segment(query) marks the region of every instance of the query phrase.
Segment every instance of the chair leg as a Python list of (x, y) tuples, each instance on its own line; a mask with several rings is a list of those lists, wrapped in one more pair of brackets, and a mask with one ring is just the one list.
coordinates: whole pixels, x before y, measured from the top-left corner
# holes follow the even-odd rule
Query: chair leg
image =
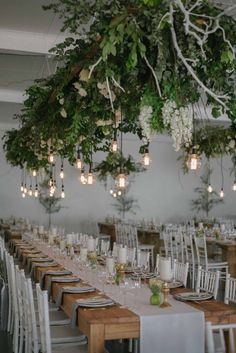
[(132, 352), (133, 344), (133, 340), (131, 339), (129, 339), (129, 343), (128, 352)]
[(139, 349), (139, 340), (138, 339), (134, 339), (134, 353), (138, 353)]

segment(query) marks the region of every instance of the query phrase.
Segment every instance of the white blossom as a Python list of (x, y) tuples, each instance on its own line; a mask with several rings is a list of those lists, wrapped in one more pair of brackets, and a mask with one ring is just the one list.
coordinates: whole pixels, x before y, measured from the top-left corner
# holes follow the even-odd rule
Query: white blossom
[(231, 139), (228, 146), (230, 150), (231, 149), (234, 149), (235, 147), (235, 140)]
[(187, 147), (191, 144), (192, 140), (193, 122), (193, 117), (188, 108), (184, 107), (177, 108), (177, 104), (173, 101), (167, 100), (164, 105), (162, 109), (162, 114), (164, 125), (165, 127), (170, 129), (171, 135), (173, 139), (173, 146), (177, 152), (183, 145)]
[(97, 126), (105, 126), (112, 125), (113, 124), (113, 120), (109, 119), (111, 120), (97, 120), (96, 123)]
[(63, 107), (60, 112), (60, 113), (63, 118), (67, 118), (67, 113), (65, 109)]
[[(101, 83), (99, 82), (98, 81), (97, 86), (99, 90), (100, 94), (102, 94), (105, 98), (110, 99), (110, 98), (106, 82)], [(111, 97), (113, 102), (115, 101), (116, 97), (115, 93), (111, 90)]]
[(153, 111), (153, 110), (152, 106), (149, 106), (145, 105), (141, 107), (139, 117), (138, 116), (139, 121), (142, 131), (143, 138), (143, 142), (146, 144), (150, 142), (152, 135), (152, 131), (150, 123), (151, 118)]
[(76, 82), (73, 84), (76, 89), (77, 89), (80, 96), (85, 97), (87, 96), (87, 92), (82, 86), (79, 82)]
[(87, 82), (89, 81), (89, 70), (85, 69), (82, 69), (79, 75), (79, 77), (80, 81)]
[(60, 105), (63, 105), (64, 103), (64, 98), (60, 98), (59, 101)]

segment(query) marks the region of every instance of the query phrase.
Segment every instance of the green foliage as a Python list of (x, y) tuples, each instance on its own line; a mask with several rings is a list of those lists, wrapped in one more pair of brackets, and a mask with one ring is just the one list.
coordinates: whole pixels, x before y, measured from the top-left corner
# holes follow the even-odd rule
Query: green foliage
[(121, 195), (118, 195), (118, 193), (116, 198), (114, 198), (115, 203), (112, 204), (112, 205), (117, 211), (119, 215), (124, 220), (127, 213), (132, 213), (130, 214), (134, 215), (136, 214), (136, 210), (139, 208), (137, 199), (130, 195), (129, 194), (132, 182), (133, 181), (130, 181), (127, 187), (123, 190)]
[(216, 206), (224, 202), (222, 198), (220, 198), (216, 191), (212, 191), (210, 194), (207, 189), (209, 183), (209, 179), (212, 173), (212, 169), (209, 169), (209, 165), (207, 164), (204, 169), (202, 176), (200, 177), (202, 186), (194, 188), (195, 193), (199, 196), (195, 200), (191, 200), (192, 210), (196, 211), (198, 214), (198, 212), (202, 212), (204, 213), (207, 218), (208, 216), (210, 211)]
[[(55, 59), (61, 63), (53, 76), (36, 82), (26, 91), (27, 95), (22, 113), (15, 117), (19, 123), (19, 129), (6, 132), (4, 139), (4, 148), (7, 160), (11, 165), (29, 168), (47, 168), (48, 151), (51, 145), (56, 155), (68, 159), (73, 166), (75, 160), (74, 151), (79, 144), (85, 163), (90, 163), (92, 154), (97, 151), (108, 152), (114, 131), (136, 134), (142, 142), (143, 134), (138, 117), (142, 106), (147, 105), (153, 108), (149, 126), (155, 134), (163, 131), (162, 107), (167, 99), (175, 101), (178, 106), (184, 107), (199, 101), (200, 96), (205, 95), (206, 105), (211, 107), (215, 119), (225, 112), (233, 122), (236, 116), (235, 75), (236, 62), (232, 47), (236, 47), (236, 21), (231, 17), (224, 14), (210, 1), (204, 0), (194, 8), (195, 16), (190, 16), (198, 34), (202, 39), (202, 32), (218, 20), (222, 30), (211, 31), (201, 47), (197, 37), (187, 32), (183, 12), (176, 1), (156, 0), (138, 0), (122, 1), (100, 0), (96, 1), (80, 0), (55, 0), (43, 9), (54, 11), (63, 21), (62, 31), (68, 31), (71, 35), (51, 50), (55, 53)], [(219, 154), (222, 149), (213, 136), (219, 134), (217, 129), (211, 133), (213, 143), (204, 138), (204, 131), (200, 132), (199, 152), (211, 156)], [(197, 77), (211, 91), (223, 97), (223, 105), (202, 89), (178, 56), (180, 50)], [(97, 168), (102, 178), (110, 173), (114, 176), (117, 172), (117, 164), (109, 155)], [(125, 167), (128, 173), (135, 170), (133, 161), (128, 156)], [(175, 28), (179, 51), (174, 47), (171, 29)], [(187, 9), (194, 5), (195, 1), (191, 0), (182, 2)], [(170, 20), (171, 4), (174, 8), (173, 24)], [(221, 131), (219, 139), (226, 141), (226, 135)], [(122, 113), (122, 124), (116, 117)], [(232, 135), (233, 128), (227, 134)], [(205, 16), (212, 16), (211, 21)], [(160, 88), (160, 93), (157, 87), (157, 81)], [(145, 148), (141, 146), (140, 152)]]

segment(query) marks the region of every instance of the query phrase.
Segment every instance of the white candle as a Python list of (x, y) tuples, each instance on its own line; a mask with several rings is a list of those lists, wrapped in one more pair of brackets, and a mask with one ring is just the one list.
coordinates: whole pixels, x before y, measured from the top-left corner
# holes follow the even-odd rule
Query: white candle
[(44, 226), (39, 226), (39, 231), (38, 229), (39, 234), (43, 234), (44, 232)]
[(121, 264), (126, 264), (127, 258), (127, 248), (125, 247), (123, 248), (122, 246), (120, 249), (119, 247), (118, 254), (118, 262)]
[(114, 242), (113, 245), (112, 255), (115, 257), (117, 257), (118, 254), (116, 242)]
[(87, 243), (88, 252), (89, 251), (94, 251), (95, 249), (95, 242), (93, 237), (89, 237)]
[(56, 234), (57, 236), (57, 228), (55, 227), (54, 226), (51, 230), (51, 234), (55, 236)]
[(87, 260), (87, 256), (88, 250), (87, 248), (83, 248), (83, 246), (80, 250), (80, 257), (81, 261), (86, 261)]
[(113, 274), (114, 272), (114, 258), (112, 257), (107, 257), (106, 260), (106, 268), (109, 273), (109, 274)]
[(67, 234), (66, 239), (67, 237), (67, 244), (72, 244), (73, 242), (73, 235), (71, 234)]
[(70, 249), (70, 255), (72, 259), (74, 256), (74, 250), (73, 245)]
[(203, 223), (201, 222), (199, 222), (198, 226), (200, 230), (203, 230)]
[(65, 249), (65, 240), (61, 240), (60, 243), (60, 249), (63, 250)]
[(160, 272), (160, 276), (161, 280), (168, 281), (170, 281), (172, 278), (171, 264), (171, 260), (169, 259), (165, 259), (161, 258), (159, 264)]

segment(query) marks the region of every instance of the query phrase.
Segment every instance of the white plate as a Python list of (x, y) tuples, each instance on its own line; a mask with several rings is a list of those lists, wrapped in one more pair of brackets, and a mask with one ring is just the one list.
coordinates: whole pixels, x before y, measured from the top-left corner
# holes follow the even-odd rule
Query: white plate
[(176, 281), (168, 283), (168, 288), (171, 289), (178, 288), (183, 286), (183, 283), (178, 281)]
[(176, 294), (174, 297), (179, 300), (186, 301), (202, 301), (207, 300), (212, 298), (212, 294), (208, 293), (201, 293), (191, 292), (188, 292), (184, 293)]

